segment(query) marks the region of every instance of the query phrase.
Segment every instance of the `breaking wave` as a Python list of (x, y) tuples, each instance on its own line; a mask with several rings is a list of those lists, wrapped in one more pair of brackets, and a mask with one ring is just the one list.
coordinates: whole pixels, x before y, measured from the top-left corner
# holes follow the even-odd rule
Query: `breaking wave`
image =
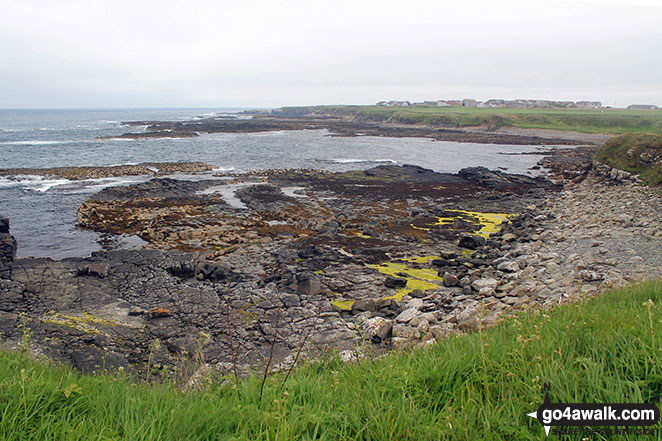
[(382, 164), (386, 163), (393, 164), (397, 164), (397, 161), (390, 159), (367, 159), (345, 158), (339, 158), (335, 159), (313, 159), (314, 163), (315, 162), (330, 164), (343, 164), (366, 163), (373, 163)]

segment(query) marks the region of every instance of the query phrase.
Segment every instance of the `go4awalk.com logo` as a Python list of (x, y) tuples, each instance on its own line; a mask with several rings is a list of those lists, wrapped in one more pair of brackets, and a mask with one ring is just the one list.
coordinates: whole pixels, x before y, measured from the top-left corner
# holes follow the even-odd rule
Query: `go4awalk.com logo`
[[(544, 426), (546, 434), (549, 435), (552, 426), (622, 426), (626, 428), (637, 426), (653, 426), (659, 421), (660, 411), (654, 403), (614, 403), (592, 404), (580, 403), (552, 403), (549, 397), (549, 385), (545, 383), (544, 388), (546, 392), (544, 401), (536, 411), (526, 414), (530, 417), (535, 418)], [(564, 430), (559, 435), (570, 431)], [(619, 432), (628, 432), (626, 429)], [(610, 431), (614, 433), (618, 431)]]

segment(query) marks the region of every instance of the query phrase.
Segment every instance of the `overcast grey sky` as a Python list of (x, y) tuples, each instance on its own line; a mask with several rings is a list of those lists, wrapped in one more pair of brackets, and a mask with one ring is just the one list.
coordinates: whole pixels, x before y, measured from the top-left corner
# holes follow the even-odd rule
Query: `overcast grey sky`
[(339, 103), (370, 104), (382, 99), (529, 98), (583, 100), (600, 100), (606, 105), (623, 106), (634, 103), (662, 104), (662, 0), (508, 1), (386, 1), (244, 0), (222, 1), (28, 0), (14, 1), (4, 0), (0, 14), (0, 108), (62, 107), (275, 107), (285, 105)]

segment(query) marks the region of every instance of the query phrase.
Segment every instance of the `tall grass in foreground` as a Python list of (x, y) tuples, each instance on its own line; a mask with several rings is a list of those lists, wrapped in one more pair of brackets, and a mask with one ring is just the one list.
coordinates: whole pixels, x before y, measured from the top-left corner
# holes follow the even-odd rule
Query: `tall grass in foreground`
[[(541, 424), (525, 415), (538, 407), (544, 398), (542, 383), (550, 383), (553, 402), (646, 402), (662, 394), (662, 281), (658, 281), (611, 292), (576, 305), (561, 306), (551, 311), (523, 314), (489, 331), (454, 338), (425, 350), (391, 354), (384, 358), (345, 365), (333, 358), (295, 370), (283, 387), (283, 375), (272, 376), (266, 381), (263, 400), (259, 399), (261, 378), (253, 378), (240, 382), (241, 399), (231, 386), (211, 385), (198, 392), (183, 392), (175, 385), (136, 384), (127, 379), (109, 375), (83, 376), (68, 368), (34, 361), (19, 353), (0, 352), (0, 440), (256, 440), (329, 439), (374, 440), (539, 440), (545, 438)], [(660, 439), (662, 431), (640, 439)]]

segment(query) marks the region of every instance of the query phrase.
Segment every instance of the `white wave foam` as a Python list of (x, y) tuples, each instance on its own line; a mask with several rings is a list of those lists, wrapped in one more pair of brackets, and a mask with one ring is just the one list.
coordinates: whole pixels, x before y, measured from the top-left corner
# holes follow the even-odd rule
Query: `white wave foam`
[(232, 172), (236, 170), (235, 167), (218, 167), (213, 169), (212, 168), (212, 173), (221, 173)]
[(131, 138), (105, 138), (102, 140), (109, 141), (135, 141), (135, 139)]
[(365, 163), (386, 163), (397, 164), (397, 161), (390, 159), (368, 159), (346, 158), (338, 158), (336, 159), (323, 159), (317, 161), (339, 164)]
[(126, 166), (130, 166), (137, 165), (140, 163), (136, 162), (127, 162), (123, 163), (117, 163), (108, 165), (105, 167), (113, 167)]
[(36, 187), (35, 190), (41, 192), (45, 192), (49, 190), (54, 187), (65, 185), (71, 182), (70, 180), (66, 179), (61, 179), (49, 180), (45, 179), (40, 186)]
[(70, 194), (82, 194), (95, 193), (105, 188), (139, 183), (144, 182), (150, 178), (144, 175), (139, 176), (127, 176), (103, 178), (96, 178), (72, 182), (68, 185), (57, 188), (58, 192)]
[(41, 192), (45, 192), (54, 187), (68, 184), (73, 182), (67, 179), (48, 179), (42, 176), (30, 175), (17, 175), (10, 179), (3, 177), (0, 178), (0, 188), (20, 187), (31, 190)]
[(18, 141), (0, 142), (0, 145), (46, 145), (65, 144), (77, 142), (72, 140), (61, 140), (63, 141), (55, 140), (25, 140), (23, 141)]
[(20, 182), (4, 177), (0, 177), (0, 188), (7, 188), (16, 187), (22, 185)]

